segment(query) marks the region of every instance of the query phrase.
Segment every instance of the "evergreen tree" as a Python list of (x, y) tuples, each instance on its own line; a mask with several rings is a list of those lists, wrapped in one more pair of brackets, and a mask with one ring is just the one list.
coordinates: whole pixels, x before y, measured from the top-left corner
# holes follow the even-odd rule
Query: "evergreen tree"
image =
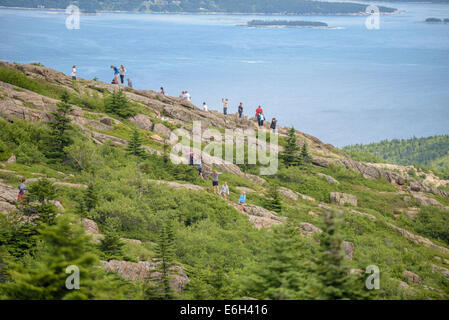
[(141, 158), (145, 158), (146, 154), (144, 149), (142, 148), (142, 144), (138, 130), (134, 130), (131, 140), (128, 142), (127, 151), (131, 154), (137, 156)]
[(284, 149), (282, 153), (281, 151), (280, 157), (285, 165), (286, 166), (288, 167), (293, 166), (297, 166), (301, 164), (302, 164), (301, 158), (299, 152), (300, 151), (298, 145), (297, 145), (295, 129), (293, 127), (288, 130), (288, 136), (286, 140), (287, 144)]
[(193, 276), (195, 277), (190, 277), (189, 281), (186, 285), (185, 289), (183, 292), (182, 300), (206, 300), (210, 299), (210, 295), (208, 293), (206, 284), (201, 280), (199, 276)]
[[(9, 262), (7, 272), (12, 280), (0, 285), (0, 291), (6, 299), (30, 300), (37, 299), (49, 300), (72, 299), (96, 299), (121, 298), (121, 290), (116, 281), (105, 275), (104, 271), (100, 268), (100, 264), (97, 256), (91, 252), (89, 236), (85, 234), (84, 229), (70, 216), (64, 215), (56, 219), (56, 224), (51, 226), (41, 225), (40, 234), (37, 238), (41, 248), (35, 254), (36, 260), (29, 262)], [(66, 267), (75, 266), (79, 269), (80, 281), (79, 289), (70, 289), (66, 288), (67, 278), (74, 272), (66, 273)]]
[(175, 251), (173, 226), (171, 220), (167, 220), (163, 224), (160, 231), (155, 252), (156, 258), (158, 265), (155, 271), (160, 273), (161, 275), (160, 279), (151, 279), (151, 282), (155, 285), (151, 288), (153, 292), (149, 294), (154, 296), (152, 298), (166, 299), (165, 300), (174, 298), (174, 292), (170, 286), (169, 282), (174, 271), (171, 269), (174, 265)]
[(301, 149), (301, 156), (302, 160), (306, 163), (310, 163), (312, 160), (312, 158), (309, 153), (308, 150), (306, 142), (304, 141), (303, 145)]
[(274, 184), (271, 184), (269, 190), (268, 194), (266, 196), (266, 201), (265, 208), (272, 211), (279, 213), (282, 211), (282, 201), (281, 196), (278, 189), (278, 186)]
[(46, 179), (42, 179), (34, 183), (29, 186), (29, 191), (27, 195), (27, 201), (24, 203), (19, 203), (17, 206), (20, 212), (27, 216), (39, 215), (39, 222), (43, 223), (52, 224), (56, 215), (57, 211), (57, 207), (52, 203), (50, 201), (55, 199), (56, 195), (56, 189), (54, 185), (50, 180)]
[(48, 158), (55, 159), (65, 159), (66, 155), (64, 148), (70, 145), (73, 141), (70, 135), (70, 130), (72, 127), (70, 124), (71, 120), (69, 117), (69, 115), (73, 109), (69, 102), (70, 96), (66, 91), (61, 97), (61, 102), (58, 103), (56, 112), (52, 112), (53, 117), (54, 115), (54, 120), (48, 124), (50, 128), (50, 135), (47, 139), (47, 147), (46, 154)]
[(163, 160), (165, 164), (170, 163), (172, 162), (169, 162), (169, 153), (168, 146), (169, 148), (168, 144), (167, 139), (164, 139), (163, 146)]
[(122, 90), (116, 90), (118, 91), (113, 92), (111, 96), (108, 100), (105, 106), (106, 112), (117, 115), (118, 116), (122, 118), (127, 118), (136, 114), (133, 112), (132, 108), (131, 110), (130, 103), (125, 95)]
[(83, 198), (87, 211), (90, 211), (96, 207), (98, 200), (97, 194), (94, 187), (93, 183), (90, 183), (84, 193)]
[(337, 226), (334, 215), (329, 212), (323, 215), (324, 224), (323, 231), (320, 235), (320, 248), (318, 257), (315, 261), (315, 272), (318, 281), (314, 284), (314, 294), (319, 299), (329, 300), (352, 299), (364, 299), (368, 298), (368, 292), (364, 288), (364, 283), (354, 275), (350, 275), (348, 268), (344, 266), (344, 252), (342, 246), (342, 240), (337, 233)]
[(310, 253), (307, 248), (305, 240), (300, 234), (294, 226), (289, 223), (274, 229), (269, 233), (267, 243), (262, 247), (262, 251), (257, 262), (247, 273), (248, 275), (243, 277), (241, 287), (241, 296), (247, 296), (259, 299), (281, 300), (294, 299), (304, 299), (308, 297), (306, 288), (310, 279), (310, 272), (307, 260)]
[(99, 247), (103, 253), (105, 258), (108, 260), (114, 259), (118, 260), (123, 258), (123, 248), (124, 244), (119, 235), (115, 232), (111, 230), (104, 231), (104, 237), (101, 241)]

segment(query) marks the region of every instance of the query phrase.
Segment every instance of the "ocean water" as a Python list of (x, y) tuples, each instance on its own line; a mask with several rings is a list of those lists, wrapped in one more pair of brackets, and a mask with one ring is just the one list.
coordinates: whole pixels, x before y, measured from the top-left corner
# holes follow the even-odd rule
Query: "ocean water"
[[(266, 118), (277, 117), (280, 125), (291, 126), (338, 146), (357, 143), (366, 143), (386, 139), (449, 133), (449, 25), (432, 25), (417, 22), (429, 17), (449, 18), (449, 5), (427, 4), (401, 4), (391, 3), (386, 5), (403, 10), (400, 14), (380, 17), (380, 30), (367, 30), (364, 16), (316, 16), (297, 17), (226, 15), (194, 15), (109, 13), (81, 16), (80, 30), (68, 30), (65, 26), (66, 16), (45, 11), (0, 9), (0, 59), (22, 63), (39, 62), (69, 75), (73, 64), (78, 65), (78, 76), (87, 80), (96, 77), (109, 83), (113, 77), (110, 66), (124, 64), (136, 89), (157, 89), (163, 85), (167, 94), (178, 96), (182, 90), (189, 90), (194, 103), (199, 106), (205, 101), (211, 109), (221, 110), (221, 97), (228, 97), (230, 101), (230, 112), (236, 112), (239, 102), (243, 102), (245, 114), (253, 115), (258, 104), (262, 105)], [(237, 26), (255, 18), (323, 21), (339, 29), (251, 28)]]

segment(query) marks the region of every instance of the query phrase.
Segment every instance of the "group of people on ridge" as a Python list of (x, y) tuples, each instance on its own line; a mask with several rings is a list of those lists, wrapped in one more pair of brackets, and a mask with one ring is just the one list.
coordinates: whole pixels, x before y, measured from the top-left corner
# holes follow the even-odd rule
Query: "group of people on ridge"
[[(114, 77), (111, 83), (114, 84), (119, 84), (118, 79), (119, 75), (121, 84), (124, 84), (126, 69), (123, 65), (119, 65), (121, 66), (117, 68), (116, 66), (112, 65), (111, 64), (111, 69), (115, 70), (114, 71)], [(132, 83), (130, 78), (127, 78), (128, 86), (132, 88)]]
[[(121, 84), (124, 84), (126, 69), (122, 64), (119, 68), (111, 64), (111, 67), (114, 71), (114, 77), (111, 83), (114, 84), (119, 84), (118, 78), (120, 77)], [(266, 119), (260, 104), (256, 110), (256, 117), (259, 127), (263, 127), (264, 123)], [(223, 108), (223, 114), (226, 115), (228, 114), (229, 98), (222, 98)], [(191, 101), (191, 96), (187, 90), (182, 91), (179, 97), (188, 101)], [(72, 76), (73, 81), (77, 79), (77, 66), (73, 64), (71, 77)], [(273, 117), (269, 128), (275, 132), (277, 124), (277, 119)], [(239, 118), (242, 118), (243, 112), (243, 104), (241, 101), (237, 109)], [(208, 112), (208, 107), (205, 101), (202, 106), (204, 111)], [(127, 78), (128, 86), (132, 88), (133, 86), (130, 78)], [(165, 96), (165, 91), (163, 87), (160, 87), (160, 93)]]
[(191, 101), (191, 97), (188, 91), (186, 90), (187, 91), (182, 91), (181, 96), (180, 94), (180, 98), (182, 98), (188, 101)]

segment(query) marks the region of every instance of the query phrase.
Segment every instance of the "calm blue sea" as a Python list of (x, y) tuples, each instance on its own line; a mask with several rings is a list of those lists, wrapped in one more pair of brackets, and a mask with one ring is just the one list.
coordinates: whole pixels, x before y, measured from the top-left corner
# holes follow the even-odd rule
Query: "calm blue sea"
[(313, 17), (262, 17), (266, 19), (291, 19), (321, 21), (342, 29), (270, 29), (248, 28), (236, 26), (259, 16), (223, 15), (182, 15), (105, 13), (94, 16), (81, 16), (80, 30), (66, 30), (65, 15), (40, 11), (0, 9), (0, 60), (13, 61), (21, 63), (39, 62), (70, 75), (72, 64), (77, 64), (79, 77), (89, 79), (96, 77), (109, 83), (112, 78), (110, 64), (124, 64), (136, 88), (157, 90), (162, 85), (168, 94), (177, 96), (183, 90), (188, 89), (196, 105), (206, 101), (210, 109), (221, 110), (221, 97), (229, 97), (231, 112), (236, 112), (239, 101), (244, 103), (245, 113), (253, 114), (258, 104), (262, 105), (268, 119), (276, 115), (280, 125), (288, 125), (318, 137), (325, 142), (340, 146), (356, 143), (366, 143), (386, 139), (449, 133), (449, 25), (431, 25), (417, 22), (428, 17), (449, 18), (449, 5), (415, 4), (385, 4), (404, 10), (401, 14), (380, 17), (380, 30), (367, 30), (364, 16)]

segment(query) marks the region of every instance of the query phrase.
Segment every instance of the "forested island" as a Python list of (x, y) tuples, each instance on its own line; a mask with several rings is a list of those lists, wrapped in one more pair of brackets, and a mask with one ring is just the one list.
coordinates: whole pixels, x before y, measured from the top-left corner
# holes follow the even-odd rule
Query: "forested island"
[[(336, 2), (327, 2), (304, 0), (275, 0), (271, 1), (259, 0), (154, 0), (150, 1), (132, 0), (115, 1), (113, 0), (81, 0), (77, 1), (65, 0), (0, 0), (0, 6), (11, 7), (64, 9), (71, 4), (76, 4), (83, 12), (106, 11), (122, 11), (145, 12), (174, 13), (224, 13), (235, 14), (239, 13), (246, 14), (293, 14), (345, 15), (364, 14), (367, 6), (366, 4)], [(397, 11), (396, 9), (380, 6), (379, 9), (381, 13), (393, 13)]]
[(449, 19), (447, 18), (443, 19), (437, 18), (428, 18), (423, 22), (427, 23), (444, 24), (449, 24)]
[(443, 135), (441, 136), (436, 136), (420, 138), (402, 139), (384, 140), (378, 143), (373, 143), (365, 145), (360, 144), (344, 147), (343, 150), (348, 153), (354, 158), (358, 160), (373, 162), (386, 162), (401, 165), (411, 165), (424, 166), (431, 169), (442, 177), (449, 178), (449, 135)]
[(298, 21), (276, 20), (252, 20), (247, 23), (248, 28), (249, 27), (328, 27), (328, 24), (323, 22), (309, 21)]

